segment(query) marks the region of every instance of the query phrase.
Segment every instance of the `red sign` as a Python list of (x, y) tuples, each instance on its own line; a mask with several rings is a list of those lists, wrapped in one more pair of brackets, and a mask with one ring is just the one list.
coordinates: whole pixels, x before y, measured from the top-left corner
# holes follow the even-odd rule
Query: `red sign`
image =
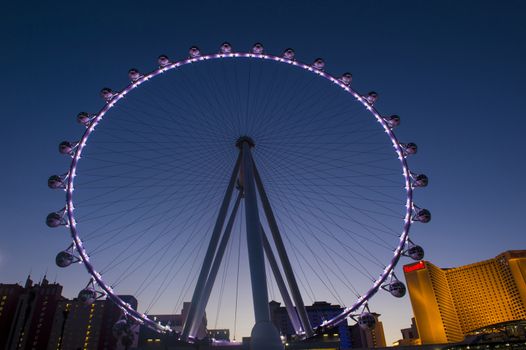
[(420, 261), (418, 262), (413, 264), (407, 265), (404, 266), (403, 269), (405, 273), (406, 273), (418, 270), (425, 269), (425, 265), (424, 261)]

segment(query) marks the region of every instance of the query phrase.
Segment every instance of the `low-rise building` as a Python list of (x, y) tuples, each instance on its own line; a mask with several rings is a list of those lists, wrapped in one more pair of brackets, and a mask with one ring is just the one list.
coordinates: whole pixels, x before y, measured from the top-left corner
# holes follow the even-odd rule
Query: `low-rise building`
[(230, 341), (230, 333), (229, 329), (208, 329), (207, 332), (208, 338), (217, 340), (222, 341)]
[(419, 338), (418, 331), (415, 320), (414, 316), (411, 320), (411, 326), (408, 328), (401, 329), (402, 337), (402, 339), (400, 339), (393, 344), (397, 346), (422, 345), (421, 344), (421, 342)]
[(383, 325), (379, 318), (382, 315), (372, 312), (374, 313), (370, 313), (374, 316), (376, 322), (373, 328), (366, 328), (356, 324), (349, 326), (352, 348), (374, 348), (385, 347), (386, 345), (384, 330)]
[[(286, 307), (282, 307), (280, 303), (272, 300), (269, 304), (271, 320), (278, 330), (281, 336), (290, 341), (294, 336), (295, 332), (287, 312)], [(309, 320), (312, 325), (320, 325), (323, 321), (331, 319), (342, 312), (343, 308), (339, 305), (333, 305), (324, 301), (316, 301), (310, 306), (305, 306)], [(335, 338), (339, 343), (341, 349), (347, 349), (351, 348), (351, 340), (347, 320), (345, 320), (332, 329), (328, 333), (319, 335), (323, 338), (324, 335), (327, 340), (333, 342)]]
[[(177, 342), (178, 336), (182, 332), (191, 304), (190, 302), (184, 302), (182, 309), (180, 314), (149, 314), (148, 317), (154, 321), (159, 322), (164, 325), (168, 325), (173, 330), (173, 334), (162, 335), (144, 325), (140, 327), (139, 342), (139, 346), (151, 348), (153, 346), (165, 346), (166, 343)], [(207, 328), (206, 330), (207, 323), (206, 314), (205, 312), (201, 323), (196, 334), (196, 339), (203, 339), (207, 337)]]

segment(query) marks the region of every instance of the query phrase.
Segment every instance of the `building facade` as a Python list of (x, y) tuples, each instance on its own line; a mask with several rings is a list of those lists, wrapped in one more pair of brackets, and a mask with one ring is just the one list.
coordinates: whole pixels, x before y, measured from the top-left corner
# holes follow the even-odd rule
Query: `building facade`
[(16, 304), (16, 308), (12, 318), (7, 337), (7, 343), (4, 349), (13, 350), (23, 349), (28, 350), (38, 350), (47, 348), (52, 322), (56, 309), (57, 305), (63, 298), (61, 294), (62, 290), (62, 286), (56, 283), (49, 283), (45, 275), (40, 284), (33, 285), (32, 280), (28, 277), (24, 288), (19, 295)]
[(18, 284), (0, 284), (0, 349), (5, 349), (7, 346), (8, 339), (12, 322), (15, 317), (17, 307), (19, 298), (24, 292), (24, 288)]
[[(121, 348), (117, 340), (113, 335), (113, 326), (120, 318), (122, 314), (121, 310), (113, 303), (109, 299), (101, 300), (97, 300), (91, 304), (86, 304), (76, 299), (72, 300), (64, 300), (59, 302), (53, 321), (52, 328), (47, 347), (48, 350), (75, 349), (90, 350), (113, 350)], [(137, 309), (137, 300), (132, 296), (120, 296), (121, 299), (128, 303), (135, 309)], [(135, 341), (135, 345), (137, 345), (138, 334), (139, 330), (137, 325)]]
[[(148, 317), (154, 321), (159, 322), (164, 325), (170, 326), (173, 330), (175, 335), (181, 334), (192, 302), (183, 302), (183, 306), (180, 314), (149, 314)], [(139, 346), (147, 346), (151, 347), (152, 345), (159, 346), (164, 346), (168, 342), (173, 341), (174, 336), (169, 336), (167, 337), (162, 335), (144, 325), (140, 327)], [(207, 337), (207, 322), (206, 313), (205, 313), (196, 334), (196, 339), (203, 339)]]
[(421, 345), (421, 343), (416, 325), (416, 322), (414, 316), (411, 320), (411, 326), (408, 328), (401, 329), (402, 338), (395, 342), (395, 345), (400, 346)]
[[(113, 326), (121, 318), (122, 312), (118, 307), (109, 300), (97, 300), (89, 306), (75, 299), (70, 301), (62, 296), (62, 286), (56, 283), (50, 283), (45, 276), (40, 283), (35, 285), (29, 276), (24, 287), (17, 284), (0, 284), (0, 349), (15, 350), (30, 350), (91, 349), (110, 350), (125, 349), (113, 335)], [(137, 310), (137, 300), (132, 296), (123, 295), (119, 297)], [(137, 345), (139, 326), (132, 326), (132, 333), (136, 332), (132, 346)]]
[(351, 343), (353, 348), (377, 348), (386, 346), (385, 336), (382, 322), (379, 320), (380, 314), (372, 313), (375, 318), (375, 323), (374, 328), (370, 329), (362, 327), (358, 324), (356, 324), (349, 326), (349, 330), (351, 339)]
[[(314, 325), (319, 325), (325, 320), (331, 319), (343, 311), (342, 307), (338, 305), (333, 305), (324, 301), (317, 301), (310, 306), (306, 306), (306, 309), (310, 323)], [(290, 340), (295, 334), (295, 332), (287, 312), (286, 307), (282, 307), (280, 303), (272, 300), (269, 304), (271, 319), (281, 335)], [(324, 336), (328, 337), (335, 337), (339, 338), (340, 346), (341, 349), (347, 349), (351, 348), (351, 340), (347, 321), (346, 319)]]
[(462, 341), (467, 333), (473, 330), (499, 323), (526, 319), (526, 250), (516, 250), (502, 253), (495, 258), (460, 267), (443, 269), (438, 267), (427, 261), (422, 261), (404, 266), (404, 271), (420, 339), (422, 344), (448, 343)]
[(207, 331), (207, 335), (209, 339), (214, 339), (220, 341), (230, 341), (230, 330), (228, 329), (208, 329)]

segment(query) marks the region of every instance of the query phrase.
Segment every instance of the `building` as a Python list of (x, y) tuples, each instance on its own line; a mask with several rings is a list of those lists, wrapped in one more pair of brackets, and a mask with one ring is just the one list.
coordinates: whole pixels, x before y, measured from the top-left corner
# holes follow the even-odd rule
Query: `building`
[[(167, 339), (167, 336), (159, 333), (151, 329), (145, 325), (141, 325), (139, 335), (139, 347), (144, 348), (159, 347), (163, 347), (172, 339)], [(147, 316), (154, 321), (159, 322), (164, 325), (168, 325), (177, 332), (180, 333), (182, 329), (184, 322), (181, 314), (159, 314), (155, 315), (151, 314)]]
[[(113, 325), (121, 318), (122, 312), (115, 304), (108, 299), (95, 301), (91, 304), (86, 304), (76, 299), (72, 300), (63, 300), (58, 303), (47, 348), (49, 350), (72, 349), (94, 350), (98, 349), (105, 350), (113, 350), (121, 347), (117, 340), (113, 335)], [(120, 298), (131, 305), (135, 309), (137, 309), (137, 300), (132, 296), (120, 296)], [(136, 334), (132, 348), (137, 345), (139, 328), (135, 328)]]
[(230, 333), (229, 329), (208, 329), (207, 332), (208, 338), (223, 341), (230, 341)]
[[(333, 305), (324, 301), (318, 301), (309, 306), (305, 306), (309, 320), (312, 325), (320, 325), (324, 320), (328, 320), (341, 313), (344, 309), (339, 305)], [(284, 336), (287, 340), (291, 340), (294, 336), (295, 332), (289, 318), (286, 307), (282, 307), (280, 303), (275, 301), (270, 301), (269, 306), (272, 321), (278, 330), (281, 336)], [(351, 343), (347, 320), (345, 320), (327, 333), (322, 335), (326, 338), (332, 338), (327, 340), (333, 341), (333, 338), (338, 338), (341, 349), (347, 349), (351, 348)]]
[(421, 342), (419, 338), (418, 330), (416, 324), (414, 316), (411, 320), (411, 326), (408, 328), (401, 329), (402, 337), (402, 338), (395, 342), (396, 347), (397, 346), (404, 346), (417, 345), (421, 345)]
[(349, 326), (349, 330), (351, 339), (351, 343), (353, 348), (377, 348), (386, 346), (385, 336), (382, 322), (379, 320), (380, 314), (375, 313), (371, 313), (375, 318), (375, 324), (372, 329), (364, 328), (357, 324)]
[[(182, 333), (182, 332), (191, 304), (190, 302), (184, 302), (182, 309), (180, 314), (149, 314), (148, 317), (153, 320), (162, 324), (170, 326), (174, 330), (174, 335), (163, 336), (146, 326), (140, 326), (139, 345), (142, 347), (146, 346), (151, 347), (152, 345), (159, 346), (164, 346), (168, 343), (175, 342), (178, 334)], [(197, 339), (202, 339), (207, 337), (207, 330), (206, 328), (207, 324), (206, 313), (205, 313), (196, 335)]]
[(19, 295), (7, 337), (7, 342), (5, 349), (11, 350), (18, 349), (36, 350), (45, 349), (47, 346), (51, 330), (51, 326), (57, 305), (63, 298), (61, 295), (62, 290), (62, 286), (56, 283), (49, 283), (45, 275), (40, 284), (33, 285), (33, 281), (28, 277), (24, 288)]
[(10, 331), (12, 321), (15, 317), (15, 313), (17, 308), (19, 297), (24, 293), (24, 288), (18, 284), (0, 284), (0, 349), (5, 349), (7, 346), (8, 338)]
[(442, 269), (426, 261), (422, 261), (404, 266), (404, 271), (420, 339), (422, 344), (448, 343), (462, 341), (469, 332), (494, 324), (526, 319), (526, 250), (506, 251), (492, 259), (487, 260), (460, 267)]

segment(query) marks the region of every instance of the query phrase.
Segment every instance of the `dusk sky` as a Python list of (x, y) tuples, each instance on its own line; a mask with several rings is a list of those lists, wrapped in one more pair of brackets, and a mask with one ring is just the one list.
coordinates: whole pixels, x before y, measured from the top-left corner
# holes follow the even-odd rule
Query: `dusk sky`
[[(506, 250), (526, 248), (526, 231), (524, 227), (526, 161), (523, 132), (526, 127), (526, 115), (523, 110), (526, 74), (526, 4), (521, 1), (435, 1), (431, 2), (349, 1), (277, 1), (131, 2), (74, 3), (64, 2), (3, 4), (0, 17), (2, 83), (0, 90), (2, 103), (0, 135), (2, 168), (5, 181), (0, 197), (0, 209), (3, 225), (0, 236), (0, 283), (22, 283), (30, 272), (37, 281), (45, 274), (65, 286), (64, 295), (73, 298), (89, 277), (79, 265), (69, 272), (55, 267), (54, 256), (71, 242), (65, 230), (51, 230), (43, 224), (47, 214), (62, 207), (61, 197), (47, 188), (46, 181), (51, 174), (66, 172), (69, 163), (58, 154), (57, 146), (60, 141), (78, 139), (83, 129), (74, 120), (79, 111), (97, 111), (104, 105), (98, 93), (105, 85), (117, 90), (128, 84), (127, 72), (132, 66), (144, 71), (154, 70), (159, 53), (176, 58), (186, 57), (189, 46), (198, 45), (203, 52), (214, 53), (225, 40), (246, 51), (256, 42), (263, 43), (267, 52), (279, 54), (286, 48), (293, 47), (299, 60), (311, 62), (319, 56), (325, 59), (326, 71), (338, 75), (347, 71), (353, 74), (353, 88), (360, 92), (377, 91), (380, 97), (376, 107), (382, 112), (401, 115), (402, 122), (396, 132), (400, 140), (416, 142), (419, 147), (418, 154), (410, 159), (411, 168), (427, 174), (430, 179), (429, 187), (418, 192), (414, 201), (432, 211), (433, 219), (429, 224), (416, 227), (411, 237), (426, 249), (426, 259), (441, 267), (452, 267), (491, 258)], [(408, 296), (395, 302), (385, 293), (371, 302), (371, 308), (381, 314), (389, 345), (402, 336), (398, 330), (409, 326), (412, 313)], [(251, 318), (252, 309), (247, 309), (247, 319)]]

